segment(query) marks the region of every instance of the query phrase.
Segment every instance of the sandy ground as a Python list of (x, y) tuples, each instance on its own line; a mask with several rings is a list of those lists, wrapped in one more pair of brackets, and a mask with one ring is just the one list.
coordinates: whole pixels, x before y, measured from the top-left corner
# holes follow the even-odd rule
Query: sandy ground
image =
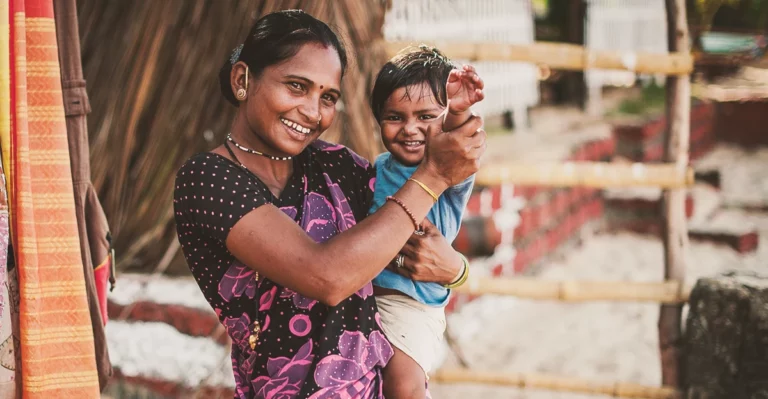
[[(449, 323), (471, 367), (479, 369), (500, 370), (523, 373), (537, 372), (577, 377), (608, 383), (619, 381), (658, 386), (660, 382), (660, 367), (657, 332), (658, 306), (653, 304), (611, 303), (567, 304), (487, 296), (470, 303), (449, 317)], [(566, 261), (555, 263), (542, 271), (539, 278), (558, 280), (598, 279), (611, 280), (658, 281), (663, 278), (663, 259), (661, 241), (628, 233), (595, 237), (571, 254)], [(727, 270), (766, 270), (768, 261), (768, 214), (751, 215), (761, 223), (760, 251), (743, 257), (727, 247), (695, 242), (691, 245), (686, 279), (692, 283), (699, 277), (716, 275)], [(460, 398), (579, 399), (593, 396), (453, 384), (449, 385), (431, 384), (434, 398)], [(449, 358), (444, 365), (455, 366), (455, 359)]]

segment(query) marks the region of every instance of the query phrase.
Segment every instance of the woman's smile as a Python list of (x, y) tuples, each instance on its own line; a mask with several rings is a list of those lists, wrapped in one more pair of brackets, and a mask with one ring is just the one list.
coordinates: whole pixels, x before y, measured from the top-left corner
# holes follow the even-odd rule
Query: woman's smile
[(291, 138), (298, 141), (304, 141), (312, 138), (314, 132), (317, 130), (315, 129), (308, 128), (297, 123), (284, 118), (280, 118), (281, 123), (288, 133)]

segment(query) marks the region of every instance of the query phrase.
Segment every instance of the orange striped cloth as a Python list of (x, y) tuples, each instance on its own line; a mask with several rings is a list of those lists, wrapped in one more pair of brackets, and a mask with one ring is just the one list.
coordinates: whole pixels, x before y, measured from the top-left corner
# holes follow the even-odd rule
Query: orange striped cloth
[(0, 0), (10, 3), (10, 48), (11, 108), (10, 159), (12, 238), (16, 258), (20, 291), (21, 369), (23, 398), (96, 398), (100, 396), (96, 367), (93, 334), (87, 301), (75, 208), (64, 112), (52, 0)]
[[(14, 328), (18, 328), (18, 311), (16, 307), (18, 296), (13, 294), (18, 292), (16, 283), (15, 272), (8, 273), (7, 245), (5, 248), (0, 247), (0, 251), (5, 250), (5, 253), (0, 253), (0, 293), (0, 300), (2, 304), (0, 311), (0, 352), (0, 399), (13, 399), (17, 398), (16, 356), (17, 351), (14, 347), (19, 338), (18, 329), (14, 332)], [(7, 1), (0, 0), (0, 52), (0, 149), (9, 149), (10, 137), (10, 76), (9, 57), (10, 53), (9, 42), (9, 5)], [(8, 189), (7, 180), (3, 177), (0, 198), (1, 205), (0, 210), (0, 229), (8, 227), (8, 204), (6, 192)], [(3, 170), (9, 170), (9, 152), (5, 150), (2, 154)]]

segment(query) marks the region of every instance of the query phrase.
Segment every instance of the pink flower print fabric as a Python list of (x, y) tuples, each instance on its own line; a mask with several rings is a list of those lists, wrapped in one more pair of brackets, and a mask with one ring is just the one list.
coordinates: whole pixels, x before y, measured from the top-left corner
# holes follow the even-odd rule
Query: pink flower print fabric
[[(264, 276), (257, 279), (254, 270), (233, 257), (226, 247), (227, 234), (242, 217), (262, 205), (272, 204), (293, 220), (316, 242), (324, 242), (347, 230), (367, 216), (373, 192), (374, 170), (368, 162), (343, 146), (317, 141), (294, 159), (294, 173), (278, 198), (272, 195), (264, 184), (241, 169), (239, 165), (220, 155), (211, 153), (198, 154), (187, 161), (177, 174), (174, 208), (178, 237), (188, 265), (203, 294), (217, 314), (232, 342), (231, 354), (235, 384), (235, 399), (345, 398), (382, 399), (381, 371), (392, 356), (392, 348), (381, 333), (371, 284), (367, 284), (336, 307), (329, 307), (314, 299), (277, 284)], [(253, 323), (258, 320), (261, 329), (255, 350), (249, 346)]]
[(349, 398), (373, 398), (375, 393), (370, 385), (357, 383), (361, 380), (373, 379), (387, 363), (393, 355), (393, 350), (382, 333), (378, 331), (372, 332), (367, 340), (360, 331), (355, 332), (345, 331), (339, 341), (339, 354), (330, 355), (322, 359), (318, 364), (314, 375), (317, 385), (323, 388), (310, 397), (314, 399)]
[(314, 356), (312, 352), (313, 341), (310, 338), (298, 351), (292, 358), (283, 357), (271, 358), (267, 360), (267, 376), (262, 375), (254, 379), (252, 383), (256, 398), (286, 399), (292, 399), (297, 398), (311, 367)]

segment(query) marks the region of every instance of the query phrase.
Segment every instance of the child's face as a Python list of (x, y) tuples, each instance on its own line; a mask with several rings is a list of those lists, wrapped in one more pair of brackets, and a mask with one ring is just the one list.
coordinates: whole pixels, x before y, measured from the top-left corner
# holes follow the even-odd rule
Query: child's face
[(401, 163), (408, 166), (418, 165), (424, 157), (427, 130), (429, 125), (436, 122), (444, 107), (437, 103), (428, 85), (424, 83), (396, 89), (389, 97), (384, 105), (379, 124), (383, 142), (387, 150)]

